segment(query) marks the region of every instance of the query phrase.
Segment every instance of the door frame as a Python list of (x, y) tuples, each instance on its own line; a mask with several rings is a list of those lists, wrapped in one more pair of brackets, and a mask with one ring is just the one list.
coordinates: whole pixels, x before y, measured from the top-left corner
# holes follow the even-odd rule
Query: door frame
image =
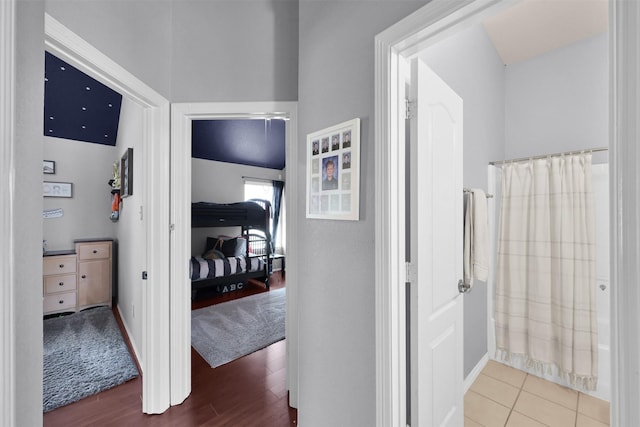
[[(400, 61), (490, 14), (515, 2), (511, 0), (434, 0), (375, 37), (375, 114), (376, 190), (376, 281), (376, 425), (380, 426), (406, 426), (405, 413), (406, 383), (405, 379), (404, 314), (404, 284), (406, 273), (404, 266), (404, 175), (403, 84)], [(640, 160), (640, 128), (635, 123), (640, 112), (640, 3), (621, 0), (611, 0), (609, 4), (610, 64), (610, 135), (609, 148), (610, 170), (610, 215), (612, 346), (612, 396), (611, 415), (612, 425), (640, 425), (640, 409), (637, 404), (640, 393), (640, 376), (619, 374), (626, 372), (636, 372), (640, 355), (640, 341), (635, 333), (640, 327), (640, 289), (636, 286), (640, 275), (640, 252), (636, 249), (640, 228), (640, 170), (636, 167)]]
[[(14, 319), (14, 288), (15, 271), (13, 257), (13, 242), (16, 237), (13, 230), (14, 218), (13, 199), (15, 195), (12, 184), (0, 186), (0, 235), (4, 240), (0, 253), (0, 279), (3, 283), (0, 292), (2, 314), (0, 316), (0, 337), (2, 344), (0, 355), (0, 372), (3, 378), (0, 390), (0, 425), (16, 425), (16, 385), (16, 369), (15, 350), (16, 323)], [(15, 179), (14, 164), (15, 128), (15, 68), (16, 64), (15, 53), (15, 29), (16, 9), (15, 0), (0, 1), (0, 62), (0, 129), (0, 169), (4, 183), (13, 183)]]
[(288, 118), (286, 129), (286, 166), (285, 175), (287, 198), (287, 222), (286, 226), (287, 270), (286, 331), (287, 363), (287, 383), (290, 407), (297, 407), (298, 397), (298, 358), (297, 267), (298, 191), (297, 102), (205, 102), (201, 103), (172, 103), (171, 108), (171, 179), (170, 184), (171, 204), (170, 275), (171, 286), (171, 342), (172, 404), (179, 404), (191, 393), (191, 288), (185, 285), (185, 278), (189, 277), (187, 258), (182, 258), (177, 254), (191, 254), (191, 187), (192, 167), (191, 122), (196, 119)]
[(169, 311), (169, 264), (167, 260), (169, 252), (169, 194), (167, 190), (169, 183), (167, 171), (169, 167), (169, 140), (170, 112), (169, 101), (45, 12), (45, 49), (85, 73), (141, 105), (144, 111), (142, 148), (145, 153), (145, 198), (143, 202), (146, 212), (147, 258), (142, 270), (146, 269), (148, 278), (142, 292), (142, 339), (140, 361), (142, 371), (142, 412), (152, 414), (162, 413), (170, 406)]

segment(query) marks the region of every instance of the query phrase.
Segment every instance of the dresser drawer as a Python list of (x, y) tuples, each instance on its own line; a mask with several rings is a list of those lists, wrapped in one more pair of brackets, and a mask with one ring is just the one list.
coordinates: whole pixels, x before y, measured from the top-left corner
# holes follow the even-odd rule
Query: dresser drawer
[(53, 295), (44, 296), (43, 307), (45, 313), (55, 311), (69, 309), (75, 309), (76, 303), (76, 292), (68, 292), (70, 293), (65, 293)]
[(45, 276), (44, 281), (45, 294), (51, 294), (63, 292), (76, 291), (76, 274), (71, 274), (69, 275), (49, 276)]
[(83, 243), (77, 245), (78, 259), (81, 260), (90, 260), (95, 259), (110, 258), (110, 242), (97, 242), (95, 243)]
[(74, 273), (76, 272), (76, 255), (71, 255), (69, 256), (63, 256), (47, 257), (43, 258), (43, 273), (45, 276), (48, 275)]

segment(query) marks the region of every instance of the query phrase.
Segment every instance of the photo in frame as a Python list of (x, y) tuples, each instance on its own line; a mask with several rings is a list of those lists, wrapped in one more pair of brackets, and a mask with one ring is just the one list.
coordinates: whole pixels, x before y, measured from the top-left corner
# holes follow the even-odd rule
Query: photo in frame
[(133, 194), (133, 149), (128, 147), (121, 159), (120, 191), (120, 195), (122, 198), (130, 196)]
[(43, 160), (43, 173), (46, 174), (55, 174), (55, 161), (49, 160)]
[(66, 182), (55, 182), (43, 181), (43, 197), (49, 197), (72, 198), (72, 183)]
[(306, 218), (318, 219), (351, 220), (355, 221), (359, 220), (360, 134), (360, 119), (356, 118), (348, 121), (307, 135)]

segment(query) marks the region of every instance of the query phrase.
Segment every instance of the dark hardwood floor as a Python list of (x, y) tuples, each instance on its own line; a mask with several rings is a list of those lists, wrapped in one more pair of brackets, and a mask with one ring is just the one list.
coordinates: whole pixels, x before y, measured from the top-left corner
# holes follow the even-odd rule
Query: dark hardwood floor
[[(286, 385), (286, 344), (283, 340), (264, 349), (214, 369), (192, 348), (192, 393), (181, 405), (172, 407), (160, 415), (143, 415), (141, 402), (142, 380), (137, 378), (119, 386), (44, 414), (44, 426), (229, 426), (283, 427), (297, 425), (297, 411), (289, 407)], [(251, 281), (244, 289), (228, 294), (195, 301), (191, 306), (195, 309), (265, 291), (264, 285)], [(277, 272), (272, 275), (271, 289), (285, 287), (284, 277)], [(119, 315), (114, 308), (114, 313), (123, 330)]]

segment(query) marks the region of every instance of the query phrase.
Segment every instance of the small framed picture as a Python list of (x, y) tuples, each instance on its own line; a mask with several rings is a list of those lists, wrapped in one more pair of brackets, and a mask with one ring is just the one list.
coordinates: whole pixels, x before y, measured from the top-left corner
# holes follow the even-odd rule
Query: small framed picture
[[(349, 220), (355, 221), (359, 220), (359, 176), (360, 120), (357, 118), (307, 135), (308, 148), (307, 161), (306, 217), (316, 219)], [(320, 141), (320, 152), (318, 152), (318, 141)]]
[(120, 192), (122, 198), (127, 197), (133, 195), (133, 149), (128, 147), (121, 159), (121, 185)]
[(43, 173), (46, 174), (55, 174), (55, 161), (47, 160), (43, 160)]
[(49, 197), (72, 198), (72, 183), (64, 182), (52, 182), (44, 181), (43, 184), (43, 197)]

